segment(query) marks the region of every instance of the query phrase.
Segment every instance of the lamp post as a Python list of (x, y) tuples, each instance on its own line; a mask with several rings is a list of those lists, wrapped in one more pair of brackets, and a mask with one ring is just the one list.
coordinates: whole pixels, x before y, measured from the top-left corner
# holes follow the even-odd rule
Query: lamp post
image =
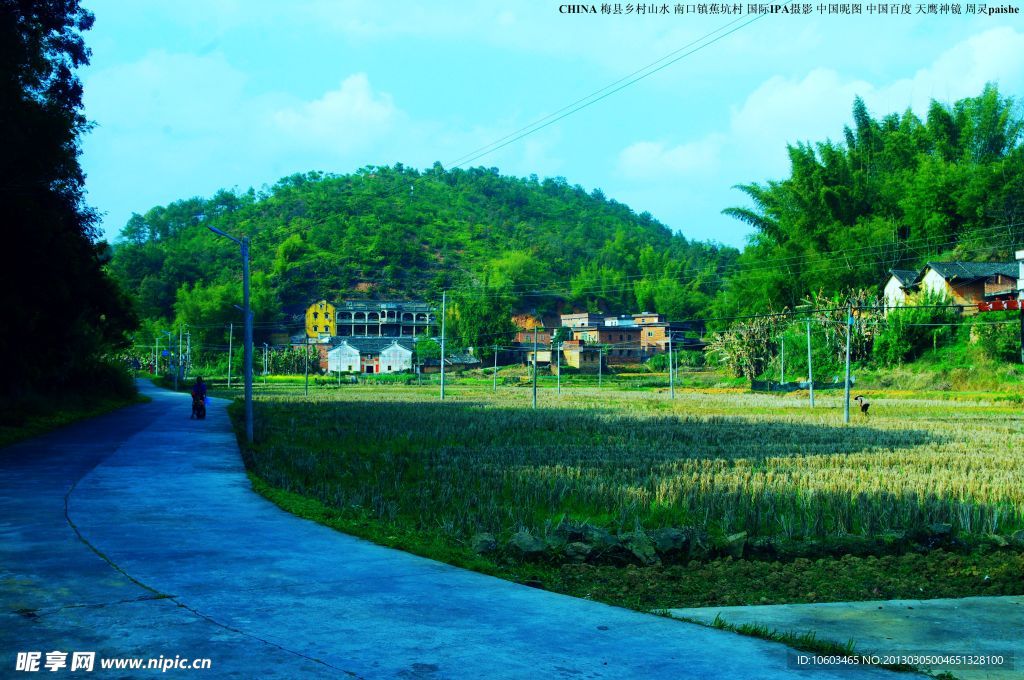
[(244, 358), (245, 390), (245, 416), (246, 440), (250, 445), (253, 441), (253, 405), (252, 401), (253, 377), (253, 340), (252, 313), (250, 307), (249, 245), (248, 237), (237, 238), (211, 226), (206, 226), (211, 232), (229, 239), (239, 245), (243, 264), (243, 302), (244, 324)]

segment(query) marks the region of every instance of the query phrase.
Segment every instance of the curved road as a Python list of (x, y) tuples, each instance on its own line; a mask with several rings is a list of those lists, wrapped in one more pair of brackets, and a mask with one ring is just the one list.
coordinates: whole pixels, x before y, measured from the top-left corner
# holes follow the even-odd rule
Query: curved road
[(211, 670), (168, 671), (177, 677), (556, 678), (674, 678), (891, 677), (877, 670), (803, 671), (787, 668), (787, 648), (776, 644), (520, 586), (375, 545), (289, 515), (251, 491), (222, 402), (215, 399), (206, 422), (189, 421), (189, 397), (139, 385), (152, 400), (0, 451), (0, 676), (32, 677), (15, 671), (17, 652), (41, 651), (41, 672), (48, 652), (96, 652), (96, 675), (149, 678), (160, 671), (100, 671), (100, 658), (210, 658)]

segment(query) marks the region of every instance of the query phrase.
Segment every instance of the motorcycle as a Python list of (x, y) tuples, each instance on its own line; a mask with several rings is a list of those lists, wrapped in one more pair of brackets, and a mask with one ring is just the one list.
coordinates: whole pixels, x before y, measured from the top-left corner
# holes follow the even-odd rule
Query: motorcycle
[(205, 398), (200, 394), (192, 394), (192, 411), (190, 419), (205, 419), (206, 415), (206, 409)]

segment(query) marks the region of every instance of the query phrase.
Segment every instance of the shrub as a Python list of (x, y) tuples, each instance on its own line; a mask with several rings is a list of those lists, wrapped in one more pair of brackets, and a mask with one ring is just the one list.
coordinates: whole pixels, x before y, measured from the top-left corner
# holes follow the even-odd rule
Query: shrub
[(960, 309), (950, 306), (952, 302), (948, 296), (929, 292), (915, 298), (910, 306), (891, 309), (886, 317), (882, 329), (874, 340), (874, 356), (881, 364), (892, 365), (914, 360), (930, 349), (934, 349), (947, 344), (955, 337), (955, 331), (960, 321)]
[(1020, 361), (1020, 341), (1019, 312), (996, 312), (980, 314), (972, 321), (972, 338), (989, 358), (1015, 362)]

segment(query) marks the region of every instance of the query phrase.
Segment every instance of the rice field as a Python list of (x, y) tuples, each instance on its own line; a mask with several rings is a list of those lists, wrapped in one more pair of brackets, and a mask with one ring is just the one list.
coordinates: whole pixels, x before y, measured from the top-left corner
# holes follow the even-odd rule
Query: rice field
[(442, 404), (435, 388), (398, 385), (353, 386), (313, 390), (304, 398), (301, 387), (280, 385), (257, 392), (253, 471), (271, 485), (320, 500), (341, 515), (369, 517), (462, 542), (479, 531), (506, 537), (523, 528), (542, 537), (565, 518), (621, 532), (668, 527), (694, 527), (719, 535), (745, 531), (749, 536), (809, 540), (850, 534), (871, 537), (949, 522), (960, 535), (1009, 534), (1024, 528), (1024, 416), (1014, 401), (871, 396), (871, 416), (855, 412), (851, 426), (843, 425), (840, 397), (819, 395), (813, 411), (799, 395), (754, 395), (735, 390), (680, 390), (672, 401), (665, 390), (592, 389), (541, 389), (539, 410), (531, 409), (529, 388), (454, 385)]

